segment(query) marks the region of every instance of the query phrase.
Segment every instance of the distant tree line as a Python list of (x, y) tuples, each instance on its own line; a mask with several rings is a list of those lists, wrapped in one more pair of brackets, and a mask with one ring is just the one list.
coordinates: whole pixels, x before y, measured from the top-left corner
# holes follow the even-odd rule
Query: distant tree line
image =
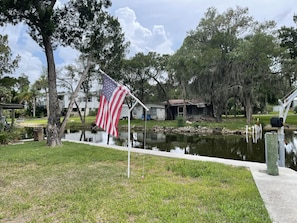
[[(275, 21), (258, 22), (248, 15), (248, 9), (238, 7), (234, 9), (229, 9), (220, 15), (215, 8), (209, 8), (195, 30), (189, 32), (182, 45), (173, 55), (159, 55), (151, 52), (146, 55), (139, 53), (132, 58), (124, 61), (122, 69), (123, 79), (143, 101), (164, 101), (175, 98), (184, 99), (190, 99), (201, 98), (212, 107), (213, 117), (220, 121), (223, 114), (229, 114), (237, 108), (243, 111), (249, 125), (252, 120), (252, 114), (258, 112), (266, 112), (268, 104), (277, 104), (277, 100), (283, 97), (295, 87), (296, 81), (297, 29), (292, 27), (283, 27), (277, 30)], [(297, 21), (296, 16), (292, 20)]]

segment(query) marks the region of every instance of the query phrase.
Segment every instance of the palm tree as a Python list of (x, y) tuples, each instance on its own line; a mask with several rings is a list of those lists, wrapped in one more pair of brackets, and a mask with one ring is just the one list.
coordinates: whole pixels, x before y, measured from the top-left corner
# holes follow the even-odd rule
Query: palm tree
[(37, 91), (39, 91), (44, 90), (46, 98), (46, 104), (47, 112), (47, 116), (49, 116), (49, 99), (48, 88), (48, 84), (47, 75), (45, 73), (47, 72), (43, 72), (43, 73), (38, 80), (37, 79), (33, 85), (36, 86), (33, 88)]

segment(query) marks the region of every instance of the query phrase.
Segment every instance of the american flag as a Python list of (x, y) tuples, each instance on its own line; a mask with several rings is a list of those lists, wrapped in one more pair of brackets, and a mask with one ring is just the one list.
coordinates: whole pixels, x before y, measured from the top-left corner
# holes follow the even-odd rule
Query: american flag
[(126, 87), (119, 85), (106, 74), (102, 74), (103, 76), (103, 86), (102, 93), (100, 97), (100, 101), (96, 118), (96, 125), (100, 127), (105, 130), (109, 134), (118, 137), (118, 131), (117, 129), (118, 123), (122, 109), (123, 102), (125, 98), (129, 91)]

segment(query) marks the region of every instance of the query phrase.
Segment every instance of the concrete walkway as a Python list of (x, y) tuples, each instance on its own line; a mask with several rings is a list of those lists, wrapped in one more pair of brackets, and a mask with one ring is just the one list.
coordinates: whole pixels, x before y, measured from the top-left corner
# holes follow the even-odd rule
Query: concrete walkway
[[(165, 152), (132, 148), (131, 147), (131, 152), (153, 155), (174, 158), (179, 158), (191, 160), (207, 161), (214, 162), (236, 166), (246, 167), (250, 169), (255, 182), (267, 210), (273, 223), (297, 223), (297, 172), (289, 168), (279, 167), (279, 175), (275, 176), (269, 175), (266, 172), (267, 169), (266, 164), (253, 162), (232, 160), (228, 159), (217, 158), (184, 154), (180, 154)], [(119, 150), (126, 151), (129, 149), (125, 147), (86, 142), (79, 142), (80, 143), (89, 144), (94, 146), (107, 147)], [(66, 140), (70, 141), (78, 143), (79, 141)]]

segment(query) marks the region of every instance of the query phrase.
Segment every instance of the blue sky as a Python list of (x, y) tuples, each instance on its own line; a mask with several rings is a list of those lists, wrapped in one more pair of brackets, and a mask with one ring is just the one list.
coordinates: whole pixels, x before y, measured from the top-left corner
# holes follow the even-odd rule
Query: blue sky
[[(139, 52), (143, 52), (154, 51), (158, 53), (174, 53), (181, 45), (184, 39), (189, 31), (195, 29), (203, 15), (209, 7), (216, 7), (221, 14), (229, 8), (234, 8), (238, 6), (249, 8), (249, 15), (259, 22), (270, 20), (276, 21), (278, 27), (285, 26), (295, 26), (292, 19), (295, 12), (297, 15), (297, 7), (296, 0), (228, 0), (224, 1), (220, 0), (142, 0), (112, 0), (113, 5), (109, 10), (112, 15), (117, 16), (125, 33), (126, 40), (131, 42), (130, 55)], [(15, 55), (21, 55), (21, 61), (14, 75), (18, 76), (23, 73), (29, 76), (29, 80), (33, 82), (39, 77), (46, 64), (44, 53), (42, 49), (36, 44), (26, 32), (26, 28), (23, 24), (13, 27), (9, 25), (4, 27), (0, 27), (0, 34), (9, 34), (9, 45)], [(55, 57), (58, 69), (66, 65), (73, 63), (78, 54), (72, 49), (59, 47), (55, 53)], [(59, 0), (57, 4), (62, 4)]]

